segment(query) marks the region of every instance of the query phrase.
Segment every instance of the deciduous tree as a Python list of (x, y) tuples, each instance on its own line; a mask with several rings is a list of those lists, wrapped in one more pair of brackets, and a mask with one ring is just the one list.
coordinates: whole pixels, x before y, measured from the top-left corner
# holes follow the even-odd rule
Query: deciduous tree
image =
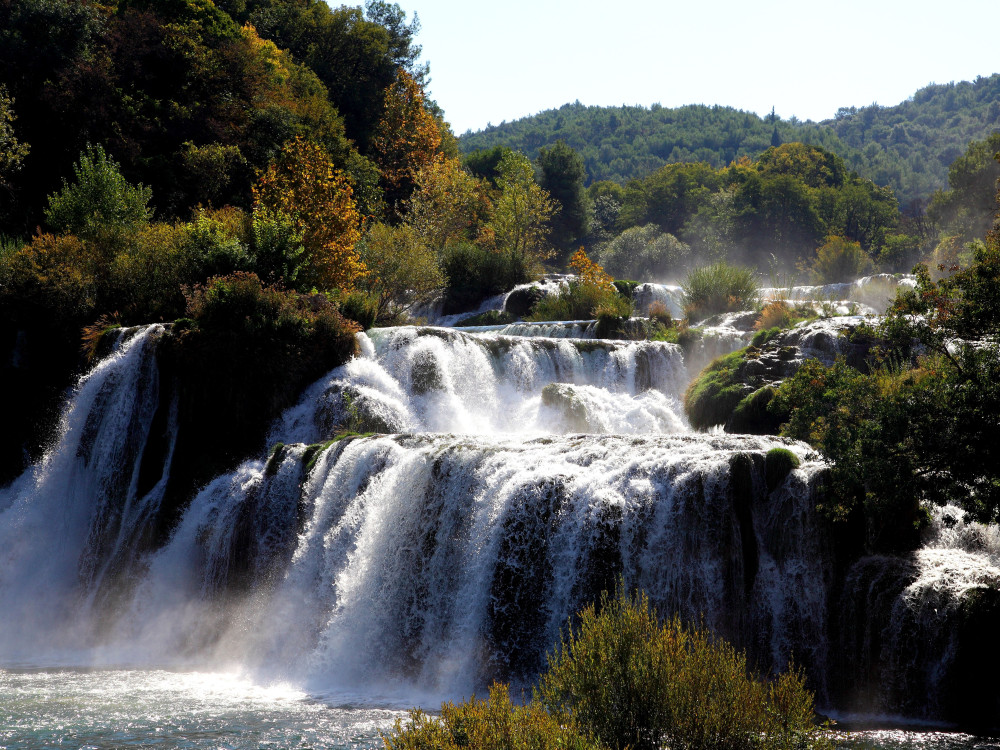
[(305, 287), (315, 286), (321, 289), (350, 289), (364, 271), (364, 266), (354, 248), (360, 236), (360, 216), (357, 212), (350, 185), (343, 173), (336, 169), (326, 151), (318, 145), (297, 137), (287, 144), (279, 156), (268, 168), (254, 188), (255, 209), (260, 207), (284, 214), (291, 219), (297, 231), (301, 233), (305, 254), (306, 266), (299, 275), (299, 285)]

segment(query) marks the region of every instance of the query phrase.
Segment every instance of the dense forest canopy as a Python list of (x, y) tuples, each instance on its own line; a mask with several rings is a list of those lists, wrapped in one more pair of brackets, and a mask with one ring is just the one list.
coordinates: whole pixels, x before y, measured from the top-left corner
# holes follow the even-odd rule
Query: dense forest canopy
[(779, 118), (774, 112), (765, 117), (723, 106), (693, 105), (675, 108), (630, 106), (612, 107), (584, 106), (579, 102), (461, 136), (460, 146), (464, 153), (503, 145), (535, 157), (540, 149), (561, 140), (582, 154), (588, 182), (608, 180), (623, 184), (631, 179), (644, 177), (668, 163), (703, 162), (719, 168), (742, 156), (755, 157), (770, 147), (793, 141), (819, 146), (839, 155), (851, 169), (879, 185), (892, 187), (903, 208), (915, 200), (927, 200), (933, 191), (946, 185), (949, 166), (971, 140), (982, 139), (1000, 129), (1000, 74), (965, 82), (926, 86), (898, 106), (841, 107), (834, 118), (820, 123)]

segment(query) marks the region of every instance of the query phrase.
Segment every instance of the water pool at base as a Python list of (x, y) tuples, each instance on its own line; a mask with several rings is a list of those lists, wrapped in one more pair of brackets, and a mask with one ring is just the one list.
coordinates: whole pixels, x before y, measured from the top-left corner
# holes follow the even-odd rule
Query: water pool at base
[[(389, 731), (397, 718), (406, 718), (405, 706), (397, 702), (380, 704), (370, 698), (360, 701), (356, 696), (331, 694), (311, 695), (287, 684), (260, 685), (236, 674), (137, 669), (21, 668), (0, 669), (0, 750), (44, 750), (51, 748), (106, 750), (117, 748), (272, 750), (307, 748), (365, 750), (382, 747), (379, 731)], [(837, 745), (844, 750), (992, 750), (1000, 747), (1000, 739), (932, 729), (865, 729), (836, 732)]]

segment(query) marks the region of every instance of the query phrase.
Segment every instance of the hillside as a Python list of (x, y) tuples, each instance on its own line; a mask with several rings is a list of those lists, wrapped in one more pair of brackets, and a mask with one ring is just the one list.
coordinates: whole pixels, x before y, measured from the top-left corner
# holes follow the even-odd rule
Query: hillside
[(631, 106), (613, 107), (584, 106), (578, 102), (460, 137), (460, 148), (464, 153), (501, 144), (535, 157), (540, 148), (562, 140), (581, 153), (589, 181), (610, 180), (621, 183), (647, 175), (667, 163), (704, 161), (718, 168), (743, 155), (754, 157), (778, 142), (799, 141), (824, 148), (840, 155), (851, 169), (881, 185), (890, 185), (904, 207), (916, 199), (924, 199), (947, 184), (948, 167), (972, 139), (981, 139), (1000, 129), (1000, 73), (974, 81), (926, 86), (900, 105), (840, 108), (833, 119), (818, 123), (756, 114), (721, 106), (692, 105), (676, 108)]

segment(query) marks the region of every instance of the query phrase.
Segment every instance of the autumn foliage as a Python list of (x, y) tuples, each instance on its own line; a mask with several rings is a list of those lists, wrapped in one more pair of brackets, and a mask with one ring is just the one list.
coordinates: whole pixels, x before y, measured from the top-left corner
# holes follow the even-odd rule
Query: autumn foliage
[(361, 235), (360, 228), (361, 218), (354, 201), (351, 185), (343, 174), (335, 168), (329, 156), (321, 146), (297, 137), (287, 144), (277, 159), (268, 168), (253, 189), (255, 211), (266, 211), (287, 216), (301, 234), (306, 253), (306, 265), (301, 280), (303, 284), (329, 289), (335, 288), (350, 289), (365, 268), (354, 248)]
[(402, 205), (410, 196), (415, 188), (417, 176), (421, 169), (435, 161), (439, 153), (442, 142), (442, 135), (439, 125), (427, 108), (422, 90), (415, 80), (405, 71), (400, 68), (394, 83), (386, 90), (383, 115), (376, 130), (373, 141), (374, 156), (381, 169), (387, 203), (399, 213), (402, 209)]

